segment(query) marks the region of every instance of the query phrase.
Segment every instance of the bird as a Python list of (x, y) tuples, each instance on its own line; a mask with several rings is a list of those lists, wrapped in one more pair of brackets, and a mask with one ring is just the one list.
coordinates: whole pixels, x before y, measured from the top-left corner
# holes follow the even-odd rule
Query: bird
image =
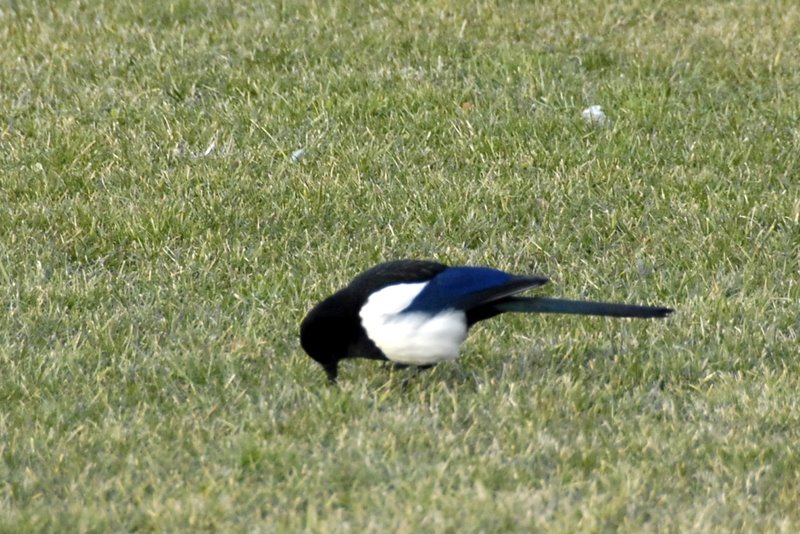
[(331, 383), (337, 383), (339, 361), (344, 359), (361, 358), (390, 361), (402, 367), (413, 366), (424, 369), (444, 361), (455, 360), (470, 328), (479, 322), (507, 312), (550, 313), (639, 318), (663, 318), (675, 311), (667, 307), (562, 299), (539, 296), (525, 297), (516, 294), (543, 285), (549, 281), (547, 277), (519, 275), (484, 266), (450, 266), (435, 261), (403, 259), (381, 263), (358, 274), (348, 285), (318, 303), (307, 314), (300, 324), (300, 342), (305, 352), (322, 367)]

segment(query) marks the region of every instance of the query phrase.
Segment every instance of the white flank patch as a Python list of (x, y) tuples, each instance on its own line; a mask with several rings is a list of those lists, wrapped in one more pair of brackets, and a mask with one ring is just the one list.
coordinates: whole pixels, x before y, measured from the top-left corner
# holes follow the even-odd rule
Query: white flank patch
[(400, 363), (415, 365), (427, 365), (457, 358), (460, 346), (467, 334), (466, 314), (462, 311), (447, 310), (433, 316), (423, 312), (401, 313), (426, 286), (428, 282), (392, 285), (373, 293), (361, 309), (359, 314), (364, 328), (368, 336), (389, 360)]

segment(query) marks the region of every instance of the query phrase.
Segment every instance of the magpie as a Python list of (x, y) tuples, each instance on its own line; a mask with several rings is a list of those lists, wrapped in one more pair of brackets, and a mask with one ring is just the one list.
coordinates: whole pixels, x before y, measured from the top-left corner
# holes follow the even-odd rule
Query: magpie
[(359, 274), (346, 286), (312, 308), (300, 324), (300, 338), (302, 347), (309, 356), (321, 365), (331, 382), (336, 382), (339, 360), (357, 357), (390, 361), (403, 366), (430, 367), (440, 362), (456, 359), (469, 330), (475, 323), (506, 312), (553, 313), (642, 318), (661, 318), (673, 312), (671, 308), (539, 297), (514, 296), (519, 292), (545, 284), (549, 279), (539, 276), (522, 276), (487, 267), (469, 266), (448, 266), (439, 262), (406, 259), (381, 263)]

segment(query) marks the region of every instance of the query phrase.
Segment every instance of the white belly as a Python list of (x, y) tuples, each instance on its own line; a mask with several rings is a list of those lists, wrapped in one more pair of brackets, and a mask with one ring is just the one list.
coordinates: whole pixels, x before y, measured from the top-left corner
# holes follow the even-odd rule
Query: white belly
[(427, 365), (457, 358), (460, 346), (467, 336), (467, 325), (465, 312), (456, 310), (446, 310), (434, 315), (421, 312), (401, 313), (423, 289), (428, 282), (390, 285), (371, 295), (360, 311), (361, 322), (368, 336), (388, 359), (395, 362), (414, 365)]

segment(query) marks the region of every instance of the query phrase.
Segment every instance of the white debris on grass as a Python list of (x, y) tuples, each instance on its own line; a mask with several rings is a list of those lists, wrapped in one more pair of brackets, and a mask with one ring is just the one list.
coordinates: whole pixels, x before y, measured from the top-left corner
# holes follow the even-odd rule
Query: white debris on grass
[(216, 137), (212, 138), (212, 139), (207, 147), (202, 154), (203, 157), (208, 157), (213, 151), (216, 147), (216, 143), (217, 143)]
[(582, 111), (581, 115), (588, 123), (602, 126), (606, 124), (607, 120), (605, 113), (602, 111), (602, 107), (599, 105), (592, 105)]
[(305, 148), (300, 148), (292, 152), (291, 156), (291, 160), (294, 164), (295, 163), (299, 162), (303, 157), (306, 151)]

